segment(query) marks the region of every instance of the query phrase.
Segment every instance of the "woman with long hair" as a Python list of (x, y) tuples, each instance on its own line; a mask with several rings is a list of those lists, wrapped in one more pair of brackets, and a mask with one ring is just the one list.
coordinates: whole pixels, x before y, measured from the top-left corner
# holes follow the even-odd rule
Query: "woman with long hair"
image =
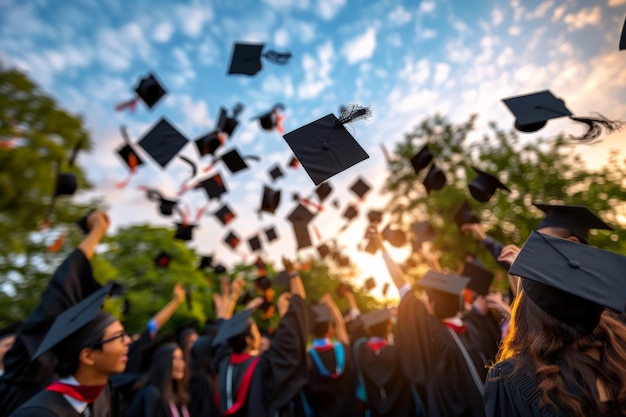
[(182, 349), (176, 343), (164, 343), (155, 348), (151, 358), (149, 369), (137, 383), (136, 387), (138, 392), (126, 412), (127, 417), (189, 417), (187, 406), (189, 402), (189, 397), (186, 389), (187, 382), (185, 370), (185, 362)]
[(499, 352), (496, 365), (490, 370), (485, 389), (486, 416), (626, 416), (626, 328), (605, 307), (622, 311), (626, 300), (626, 277), (623, 273), (626, 267), (626, 257), (577, 243), (533, 232), (508, 272), (521, 277), (521, 287), (513, 307), (509, 332)]

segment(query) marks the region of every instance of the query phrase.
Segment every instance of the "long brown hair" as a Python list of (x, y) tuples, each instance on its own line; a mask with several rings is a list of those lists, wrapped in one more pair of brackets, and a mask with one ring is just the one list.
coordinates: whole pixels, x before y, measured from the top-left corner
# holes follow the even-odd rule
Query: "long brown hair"
[[(513, 373), (520, 372), (526, 367), (530, 367), (534, 372), (541, 407), (552, 407), (560, 409), (568, 409), (574, 416), (583, 417), (592, 411), (597, 416), (613, 415), (619, 410), (621, 414), (626, 414), (626, 326), (614, 318), (606, 311), (602, 314), (599, 324), (591, 334), (584, 335), (569, 327), (547, 313), (534, 303), (522, 290), (514, 303), (509, 332), (498, 354), (497, 361), (512, 359), (516, 365)], [(608, 401), (601, 401), (598, 390), (597, 382), (603, 385), (608, 396)], [(572, 388), (578, 392), (571, 392)]]
[(136, 389), (140, 389), (148, 385), (156, 387), (160, 392), (163, 398), (166, 408), (169, 401), (173, 401), (176, 405), (189, 405), (189, 396), (187, 392), (187, 373), (185, 373), (185, 378), (181, 381), (172, 380), (172, 363), (175, 350), (180, 348), (176, 343), (166, 343), (156, 349), (151, 361), (150, 368), (137, 383)]

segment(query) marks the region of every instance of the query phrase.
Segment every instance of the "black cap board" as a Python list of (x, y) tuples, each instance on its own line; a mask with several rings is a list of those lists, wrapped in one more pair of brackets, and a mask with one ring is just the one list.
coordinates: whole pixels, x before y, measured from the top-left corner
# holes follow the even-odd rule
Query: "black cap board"
[(315, 217), (315, 213), (309, 210), (306, 206), (301, 203), (299, 203), (293, 211), (289, 214), (287, 218), (291, 223), (296, 224), (302, 224), (306, 225), (311, 222), (311, 220)]
[(161, 251), (154, 259), (154, 263), (157, 268), (166, 268), (172, 260), (172, 256), (166, 252), (165, 251)]
[(325, 323), (329, 323), (332, 321), (332, 317), (330, 309), (325, 305), (312, 305), (310, 308), (314, 318), (313, 322), (316, 324)]
[(425, 144), (423, 148), (414, 155), (411, 160), (412, 165), (416, 174), (417, 174), (429, 165), (433, 158), (433, 155), (428, 148), (428, 144)]
[(548, 90), (539, 91), (539, 92), (501, 99), (515, 117), (515, 128), (524, 132), (532, 132), (540, 129), (545, 126), (546, 122), (551, 119), (572, 116), (572, 114), (565, 105), (564, 101), (556, 97)]
[(214, 213), (215, 217), (223, 224), (221, 225), (228, 225), (231, 221), (235, 219), (236, 215), (227, 204), (224, 204), (223, 206)]
[(625, 19), (621, 34), (619, 44), (619, 50), (626, 50), (626, 19)]
[(224, 153), (220, 158), (225, 164), (231, 173), (235, 173), (239, 172), (248, 168), (248, 166), (245, 161), (243, 157), (239, 153), (236, 148)]
[(72, 195), (76, 192), (77, 188), (77, 181), (75, 175), (72, 173), (58, 173), (56, 177), (55, 185), (55, 189), (54, 196), (67, 195)]
[(470, 280), (470, 278), (449, 273), (443, 273), (429, 270), (417, 284), (421, 287), (435, 290), (454, 295), (460, 295), (462, 291)]
[(252, 252), (256, 252), (262, 250), (262, 245), (259, 236), (254, 236), (248, 239), (248, 244)]
[(264, 44), (248, 43), (235, 43), (231, 57), (229, 71), (228, 69), (228, 74), (239, 74), (253, 76), (257, 74), (262, 68), (261, 56), (263, 52)]
[(278, 239), (278, 236), (276, 231), (274, 227), (270, 227), (266, 229), (265, 228), (265, 233), (267, 241), (270, 242), (274, 241), (274, 240)]
[(231, 137), (239, 123), (237, 119), (238, 114), (243, 111), (244, 107), (241, 103), (237, 103), (233, 110), (233, 117), (229, 117), (226, 109), (222, 107), (219, 114), (218, 119), (217, 126), (218, 130), (224, 133), (229, 137)]
[(364, 327), (368, 329), (377, 325), (382, 324), (391, 320), (391, 315), (390, 310), (384, 309), (382, 310), (378, 310), (370, 312), (363, 314), (359, 317), (362, 322)]
[(324, 202), (332, 192), (333, 190), (332, 186), (327, 182), (325, 182), (321, 184), (316, 188), (315, 192), (320, 202)]
[(213, 343), (214, 346), (228, 342), (228, 340), (241, 335), (245, 332), (249, 324), (250, 317), (252, 310), (246, 309), (235, 314), (228, 320), (222, 321), (218, 327)]
[(343, 214), (343, 217), (349, 220), (349, 221), (353, 219), (357, 216), (358, 216), (358, 210), (356, 206), (351, 204), (346, 208), (346, 209)]
[(197, 184), (195, 188), (203, 188), (206, 192), (209, 200), (215, 199), (219, 199), (223, 193), (227, 193), (227, 189), (222, 176), (220, 173), (218, 173), (204, 180)]
[(542, 309), (567, 325), (582, 333), (590, 333), (597, 326), (604, 306), (621, 313), (626, 309), (626, 276), (623, 272), (626, 267), (626, 256), (563, 239), (554, 237), (536, 232), (532, 232), (509, 270), (510, 274), (522, 277), (522, 285), (525, 293)]
[(614, 229), (603, 221), (585, 206), (571, 205), (554, 205), (536, 202), (532, 204), (547, 214), (535, 231), (547, 227), (561, 227), (569, 230), (572, 234), (580, 239), (582, 243), (588, 243), (589, 229), (597, 229), (612, 230)]
[(177, 229), (173, 238), (185, 241), (189, 241), (193, 239), (193, 229), (199, 225), (194, 224), (176, 223)]
[(322, 244), (317, 247), (317, 250), (319, 254), (322, 259), (326, 258), (330, 253), (330, 249), (327, 244)]
[(497, 189), (502, 189), (510, 192), (509, 188), (501, 182), (493, 175), (474, 167), (471, 168), (478, 174), (468, 185), (470, 193), (478, 202), (487, 202), (494, 194)]
[(312, 246), (311, 237), (306, 223), (294, 223), (293, 226), (294, 235), (296, 239), (297, 249), (298, 250), (308, 247)]
[(201, 257), (198, 267), (198, 269), (203, 270), (207, 268), (212, 268), (213, 266), (213, 255), (207, 255)]
[(370, 157), (339, 120), (331, 113), (317, 120), (284, 135), (284, 138), (310, 177), (316, 185), (364, 160)]
[(224, 141), (220, 137), (220, 133), (217, 131), (213, 131), (203, 136), (202, 136), (194, 141), (200, 157), (207, 155), (212, 155), (222, 146)]
[(168, 164), (184, 147), (188, 143), (188, 139), (182, 134), (163, 117), (139, 140), (138, 145), (142, 147), (162, 168), (165, 168)]
[(224, 239), (225, 244), (231, 248), (231, 249), (235, 250), (240, 243), (240, 239), (234, 232), (230, 231), (226, 237)]
[(480, 222), (478, 217), (472, 210), (467, 200), (465, 200), (461, 206), (456, 212), (454, 216), (454, 220), (459, 230), (463, 224), (467, 224), (478, 223)]
[(131, 170), (143, 165), (143, 161), (138, 155), (131, 145), (125, 144), (117, 150), (117, 154), (119, 155), (122, 160)]
[(284, 174), (282, 170), (278, 164), (275, 164), (268, 172), (273, 182), (274, 181), (284, 176)]
[(350, 188), (351, 191), (361, 199), (361, 200), (365, 198), (365, 195), (369, 192), (371, 188), (367, 182), (362, 178), (358, 178), (352, 185)]
[(367, 278), (364, 285), (366, 290), (368, 291), (376, 287), (376, 282), (374, 278), (372, 277), (368, 277), (370, 278)]
[(382, 221), (383, 213), (382, 211), (376, 210), (371, 210), (367, 212), (368, 221), (371, 223), (379, 223)]
[(154, 74), (150, 73), (146, 78), (142, 78), (135, 89), (135, 91), (142, 100), (146, 105), (150, 109), (167, 93), (161, 84), (157, 79)]
[(461, 275), (470, 278), (470, 280), (467, 285), (467, 288), (475, 292), (480, 295), (488, 295), (491, 283), (494, 277), (493, 273), (485, 268), (479, 261), (475, 259), (469, 262), (465, 261)]
[(265, 212), (273, 214), (278, 207), (280, 203), (281, 195), (281, 190), (274, 189), (268, 186), (264, 186), (263, 195), (262, 194), (261, 205), (259, 211)]
[(440, 190), (446, 185), (447, 181), (446, 175), (444, 173), (434, 162), (430, 168), (426, 176), (423, 181), (423, 185), (424, 185), (428, 195), (433, 191)]

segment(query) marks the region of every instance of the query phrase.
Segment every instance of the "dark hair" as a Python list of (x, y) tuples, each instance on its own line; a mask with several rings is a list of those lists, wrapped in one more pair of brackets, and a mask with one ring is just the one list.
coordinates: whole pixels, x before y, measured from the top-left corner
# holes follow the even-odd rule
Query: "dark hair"
[(253, 322), (251, 318), (249, 318), (246, 327), (243, 333), (228, 340), (228, 343), (234, 353), (241, 353), (247, 348), (248, 344), (246, 338), (251, 335), (252, 324)]
[(460, 301), (459, 296), (432, 289), (424, 289), (428, 295), (429, 299), (434, 300), (434, 315), (441, 320), (455, 316), (459, 312), (460, 306)]
[(368, 328), (367, 333), (370, 337), (374, 337), (387, 338), (391, 331), (391, 320), (386, 320), (386, 321), (379, 323)]
[(312, 331), (314, 338), (319, 338), (317, 339), (325, 338), (328, 336), (330, 329), (330, 322), (320, 322), (314, 324)]
[[(551, 407), (562, 410), (567, 409), (573, 416), (582, 417), (592, 412), (598, 416), (613, 415), (617, 409), (622, 414), (626, 414), (626, 327), (606, 311), (601, 315), (599, 324), (591, 334), (583, 334), (566, 325), (543, 310), (522, 290), (514, 302), (509, 332), (497, 357), (498, 361), (510, 359), (515, 363), (514, 373), (523, 371), (523, 367), (531, 367), (534, 373), (541, 407)], [(597, 385), (598, 380), (606, 390), (609, 400), (604, 402), (599, 400)], [(570, 392), (567, 387), (577, 387), (577, 393)]]
[(137, 391), (149, 385), (153, 386), (159, 390), (161, 394), (166, 407), (171, 400), (178, 405), (187, 405), (189, 402), (189, 396), (187, 392), (187, 373), (182, 381), (173, 380), (171, 376), (172, 374), (172, 363), (175, 350), (181, 348), (175, 343), (167, 343), (158, 347), (151, 358), (150, 367), (138, 382), (135, 387)]

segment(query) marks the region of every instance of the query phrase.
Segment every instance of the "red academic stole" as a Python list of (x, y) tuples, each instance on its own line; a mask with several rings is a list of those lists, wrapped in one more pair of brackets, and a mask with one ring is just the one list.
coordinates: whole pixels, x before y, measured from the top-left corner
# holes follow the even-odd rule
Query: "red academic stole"
[[(223, 416), (233, 415), (241, 409), (245, 402), (254, 371), (258, 363), (259, 356), (255, 356), (250, 363), (243, 376), (234, 401), (231, 407), (222, 413)], [(252, 357), (247, 353), (233, 353), (230, 357), (230, 366), (242, 364)], [(220, 407), (220, 395), (219, 390), (215, 394), (215, 399), (218, 410)]]
[(388, 341), (387, 340), (383, 340), (375, 341), (371, 340), (367, 342), (367, 344), (374, 352), (374, 353), (378, 354), (383, 347), (388, 345)]
[(465, 333), (466, 329), (465, 323), (460, 326), (455, 324), (449, 321), (444, 320), (443, 323), (445, 326), (453, 330), (457, 335), (461, 335)]
[(72, 385), (63, 383), (59, 381), (56, 381), (49, 385), (45, 390), (61, 393), (77, 400), (89, 403), (93, 403), (104, 389), (105, 385)]

